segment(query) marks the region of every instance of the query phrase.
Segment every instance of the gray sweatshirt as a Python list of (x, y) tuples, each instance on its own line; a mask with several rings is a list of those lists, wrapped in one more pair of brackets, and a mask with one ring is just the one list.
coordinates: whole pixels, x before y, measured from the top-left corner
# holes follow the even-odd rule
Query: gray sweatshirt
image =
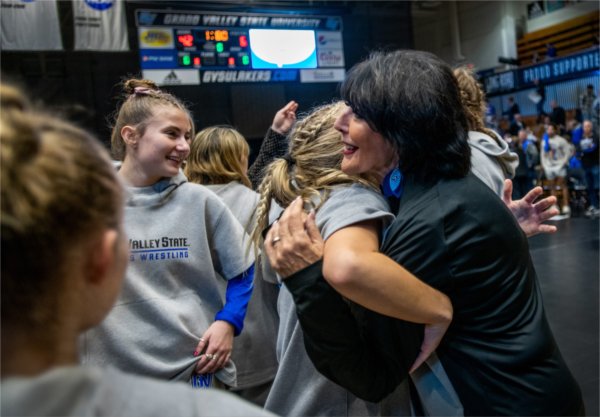
[(104, 369), (80, 367), (59, 367), (38, 376), (25, 378), (17, 377), (3, 378), (1, 388), (1, 416), (89, 416), (156, 417), (172, 416), (183, 417), (233, 416), (248, 416), (267, 417), (273, 415), (222, 390), (196, 390), (185, 384), (169, 382), (133, 375), (129, 375), (112, 368)]
[[(279, 322), (279, 318), (277, 310), (277, 299), (279, 292), (279, 285), (274, 284), (277, 280), (266, 259), (263, 259), (262, 254), (258, 254), (257, 261), (255, 267), (254, 288), (244, 323), (244, 331), (235, 338), (232, 356), (237, 368), (237, 389), (243, 389), (256, 386), (273, 380), (278, 366), (275, 350), (275, 344)], [(256, 192), (238, 182), (231, 182), (226, 184), (206, 185), (206, 187), (217, 194), (231, 210), (242, 226), (249, 232), (254, 226), (254, 216), (260, 195)], [(221, 286), (223, 296), (226, 288), (224, 281)]]
[[(220, 282), (238, 276), (254, 263), (253, 257), (245, 258), (244, 246), (248, 238), (237, 220), (219, 197), (205, 187), (187, 182), (181, 171), (178, 176), (162, 180), (150, 187), (128, 187), (124, 226), (130, 242), (130, 259), (121, 293), (114, 307), (102, 324), (82, 335), (81, 351), (83, 363), (101, 366), (112, 365), (124, 371), (167, 380), (189, 380), (198, 359), (193, 353), (201, 336), (214, 321), (216, 313), (223, 308), (224, 302)], [(235, 367), (231, 363), (215, 375), (227, 385), (236, 386)]]
[(505, 179), (512, 179), (519, 163), (517, 153), (511, 152), (506, 141), (496, 134), (498, 141), (481, 132), (473, 131), (468, 131), (468, 140), (471, 150), (471, 171), (498, 195), (501, 197)]

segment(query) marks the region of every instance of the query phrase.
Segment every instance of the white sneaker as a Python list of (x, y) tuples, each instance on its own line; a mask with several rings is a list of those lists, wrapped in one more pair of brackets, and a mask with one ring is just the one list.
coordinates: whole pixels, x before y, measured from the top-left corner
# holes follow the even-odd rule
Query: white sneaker
[(569, 216), (571, 214), (571, 210), (569, 206), (567, 205), (566, 205), (562, 207), (562, 214), (565, 215)]
[(584, 214), (587, 217), (592, 218), (599, 217), (600, 215), (600, 210), (597, 208), (593, 206), (590, 206), (586, 211)]

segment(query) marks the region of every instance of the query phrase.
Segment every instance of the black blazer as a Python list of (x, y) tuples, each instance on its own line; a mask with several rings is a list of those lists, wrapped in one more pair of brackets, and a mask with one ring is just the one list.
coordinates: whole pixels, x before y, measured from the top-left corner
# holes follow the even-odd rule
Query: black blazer
[[(527, 239), (503, 202), (475, 176), (469, 174), (466, 178), (440, 181), (435, 184), (407, 183), (395, 220), (388, 230), (381, 250), (430, 285), (447, 294), (453, 303), (454, 319), (437, 353), (463, 405), (466, 415), (578, 415), (584, 410), (580, 390), (561, 356), (546, 319), (537, 278), (529, 253)], [(294, 296), (307, 350), (317, 369), (358, 396), (371, 401), (378, 401), (389, 393), (407, 376), (406, 371), (417, 355), (423, 327), (370, 312), (363, 313), (358, 321), (346, 303), (323, 281), (318, 265), (284, 281)]]

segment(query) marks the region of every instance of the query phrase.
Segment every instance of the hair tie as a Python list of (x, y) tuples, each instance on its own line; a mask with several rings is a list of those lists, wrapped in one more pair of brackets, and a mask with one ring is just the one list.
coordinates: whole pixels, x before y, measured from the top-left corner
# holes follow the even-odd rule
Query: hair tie
[(295, 164), (295, 159), (290, 155), (292, 154), (287, 153), (281, 158), (283, 159), (289, 164), (287, 165), (291, 165)]
[(150, 92), (154, 90), (151, 89), (146, 87), (135, 87), (132, 95), (150, 95)]

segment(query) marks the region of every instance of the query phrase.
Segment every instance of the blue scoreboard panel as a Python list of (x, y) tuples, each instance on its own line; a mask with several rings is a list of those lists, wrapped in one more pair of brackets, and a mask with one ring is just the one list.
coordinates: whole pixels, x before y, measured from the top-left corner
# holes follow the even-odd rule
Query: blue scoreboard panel
[(194, 85), (212, 83), (246, 83), (289, 82), (313, 83), (318, 82), (338, 82), (344, 80), (345, 72), (341, 17), (327, 16), (304, 16), (249, 14), (224, 14), (189, 11), (157, 10), (136, 10), (136, 21), (138, 32), (141, 69), (144, 77), (163, 85)]

